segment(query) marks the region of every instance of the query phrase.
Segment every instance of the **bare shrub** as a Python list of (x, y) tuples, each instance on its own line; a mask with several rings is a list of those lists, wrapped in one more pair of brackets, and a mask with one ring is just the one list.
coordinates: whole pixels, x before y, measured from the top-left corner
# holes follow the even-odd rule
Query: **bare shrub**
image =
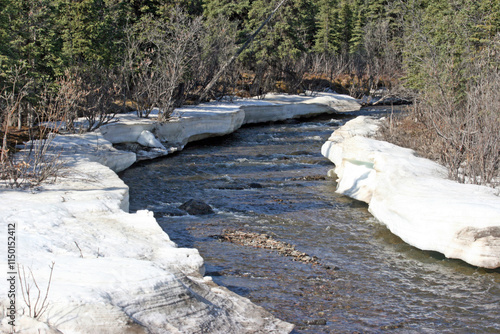
[(444, 144), (432, 128), (427, 127), (422, 120), (425, 116), (425, 112), (419, 108), (418, 104), (402, 107), (403, 111), (391, 114), (381, 128), (379, 135), (381, 139), (395, 144), (404, 147), (410, 148), (416, 151), (418, 155), (437, 161), (441, 161), (441, 156), (444, 149)]
[(9, 128), (13, 121), (14, 115), (20, 111), (22, 102), (29, 93), (29, 88), (33, 81), (26, 79), (26, 73), (23, 68), (15, 68), (11, 70), (12, 74), (8, 79), (8, 84), (1, 89), (0, 94), (0, 112), (3, 130), (2, 146), (1, 149), (0, 162), (3, 168), (9, 157), (8, 137), (9, 133)]
[(195, 81), (195, 73), (193, 64), (198, 57), (200, 35), (203, 27), (201, 17), (192, 19), (180, 9), (176, 7), (164, 21), (146, 15), (141, 22), (130, 28), (127, 36), (125, 61), (123, 66), (131, 77), (130, 91), (132, 98), (137, 104), (138, 116), (147, 117), (155, 107), (160, 110), (158, 119), (161, 123), (169, 118), (175, 106), (182, 104), (186, 95), (186, 91), (191, 89)]
[(42, 291), (31, 269), (29, 268), (27, 273), (24, 266), (18, 266), (20, 285), (23, 299), (28, 309), (28, 315), (33, 318), (38, 319), (45, 313), (48, 308), (49, 304), (47, 301), (50, 289), (55, 262), (52, 262), (50, 266), (50, 274), (46, 288)]
[[(415, 107), (411, 108), (406, 118), (396, 120), (388, 125), (384, 135), (386, 139), (400, 145), (412, 148), (424, 156), (437, 160), (448, 167), (450, 178), (461, 182), (497, 186), (500, 178), (500, 94), (500, 61), (497, 42), (469, 56), (474, 56), (474, 62), (464, 61), (458, 64), (452, 60), (443, 61), (426, 64), (429, 76), (428, 87), (420, 93)], [(418, 129), (413, 133), (411, 129)]]
[(55, 85), (45, 84), (41, 87), (38, 98), (38, 102), (34, 107), (36, 117), (38, 123), (43, 123), (47, 124), (54, 129), (63, 129), (69, 132), (75, 132), (79, 130), (75, 123), (79, 115), (79, 111), (84, 102), (87, 92), (82, 89), (83, 84), (82, 79), (72, 71), (66, 70), (65, 75), (60, 78), (56, 81)]
[(52, 147), (53, 134), (47, 138), (30, 141), (24, 150), (9, 158), (4, 167), (5, 171), (4, 177), (11, 188), (19, 188), (25, 186), (32, 187), (40, 185), (43, 182), (52, 179), (56, 179), (60, 171), (63, 167), (63, 163), (60, 159), (60, 153), (55, 152), (49, 153)]
[(459, 130), (460, 150), (460, 154), (454, 153), (461, 158), (454, 168), (454, 176), (464, 182), (469, 182), (477, 184), (491, 184), (498, 175), (500, 167), (500, 94), (500, 69), (484, 70), (491, 67), (486, 64), (490, 57), (486, 59), (480, 59), (474, 63), (472, 71), (475, 78), (467, 91), (466, 103), (455, 127)]
[[(49, 179), (57, 177), (58, 173), (62, 167), (58, 152), (47, 153), (51, 150), (51, 144), (59, 119), (65, 115), (68, 108), (64, 108), (68, 103), (65, 99), (64, 94), (54, 96), (48, 85), (37, 89), (39, 95), (30, 97), (37, 102), (33, 105), (27, 99), (29, 93), (35, 91), (32, 87), (33, 83), (29, 80), (20, 86), (23, 81), (22, 72), (14, 70), (10, 80), (10, 85), (6, 86), (0, 96), (0, 104), (2, 108), (3, 122), (2, 126), (3, 138), (0, 171), (0, 179), (5, 181), (4, 184), (12, 188), (29, 187), (36, 186)], [(28, 137), (23, 149), (17, 153), (16, 143), (10, 138), (12, 137), (10, 124), (13, 117), (20, 108), (28, 109), (28, 105), (32, 105), (31, 108), (35, 116), (34, 122), (37, 125), (30, 124), (21, 131)], [(50, 122), (51, 126), (39, 126), (43, 122)]]
[(82, 115), (86, 121), (83, 129), (88, 132), (93, 131), (100, 127), (113, 121), (116, 114), (116, 108), (113, 107), (115, 101), (121, 94), (121, 86), (119, 83), (118, 77), (113, 70), (108, 69), (98, 64), (88, 65), (79, 76), (82, 78), (82, 85), (81, 90), (84, 95), (84, 102), (81, 109)]
[[(93, 64), (66, 70), (65, 75), (60, 78), (56, 81), (56, 88), (50, 87), (45, 87), (42, 91), (38, 105), (35, 107), (39, 122), (63, 122), (64, 129), (69, 132), (89, 132), (95, 130), (101, 126), (112, 121), (116, 114), (116, 109), (113, 102), (121, 96), (121, 85), (114, 72), (98, 64)], [(76, 124), (79, 118), (83, 118), (85, 120)]]

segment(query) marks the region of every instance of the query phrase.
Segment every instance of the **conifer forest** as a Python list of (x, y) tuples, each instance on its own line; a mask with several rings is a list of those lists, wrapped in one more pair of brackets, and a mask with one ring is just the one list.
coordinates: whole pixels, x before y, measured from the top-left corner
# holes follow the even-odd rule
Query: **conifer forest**
[(0, 121), (2, 125), (2, 161), (7, 160), (9, 127), (32, 128), (42, 121), (65, 120), (68, 131), (82, 131), (71, 126), (78, 116), (89, 120), (86, 130), (90, 131), (109, 121), (114, 113), (135, 110), (145, 118), (154, 107), (163, 110), (159, 121), (167, 121), (175, 107), (233, 95), (248, 97), (274, 92), (295, 94), (328, 90), (360, 98), (382, 88), (389, 94), (412, 102), (409, 118), (393, 118), (383, 134), (388, 140), (419, 149), (450, 167), (450, 174), (461, 182), (490, 183), (498, 172), (500, 144), (500, 0), (145, 0), (0, 0)]

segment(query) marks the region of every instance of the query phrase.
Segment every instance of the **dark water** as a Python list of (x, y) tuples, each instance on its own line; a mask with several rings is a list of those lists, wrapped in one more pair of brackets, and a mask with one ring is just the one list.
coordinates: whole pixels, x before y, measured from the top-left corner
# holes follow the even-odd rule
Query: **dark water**
[[(264, 307), (281, 319), (296, 324), (295, 333), (500, 333), (500, 271), (488, 271), (470, 266), (460, 261), (445, 259), (437, 253), (420, 251), (405, 244), (368, 213), (366, 204), (335, 194), (335, 181), (325, 177), (332, 164), (320, 154), (321, 146), (342, 120), (335, 120), (331, 116), (309, 120), (269, 124), (242, 128), (232, 135), (191, 145), (180, 153), (150, 162), (135, 165), (120, 175), (130, 188), (131, 211), (147, 208), (154, 211), (162, 227), (180, 247), (196, 247), (206, 262), (207, 273), (216, 282)], [(219, 241), (214, 236), (229, 228), (268, 234), (278, 240), (294, 244), (299, 251), (319, 257), (321, 265), (304, 264), (283, 256), (277, 252)], [(212, 206), (217, 213), (207, 216), (171, 216), (179, 213), (177, 207), (191, 198), (202, 200)]]

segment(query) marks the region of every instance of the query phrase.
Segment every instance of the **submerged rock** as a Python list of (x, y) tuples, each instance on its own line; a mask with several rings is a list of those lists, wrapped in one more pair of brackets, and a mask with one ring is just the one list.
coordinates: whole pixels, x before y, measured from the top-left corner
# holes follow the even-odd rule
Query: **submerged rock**
[(202, 215), (213, 214), (214, 212), (210, 205), (207, 204), (201, 201), (193, 199), (191, 199), (180, 206), (179, 205), (179, 209), (181, 209), (187, 212), (188, 214), (193, 215)]

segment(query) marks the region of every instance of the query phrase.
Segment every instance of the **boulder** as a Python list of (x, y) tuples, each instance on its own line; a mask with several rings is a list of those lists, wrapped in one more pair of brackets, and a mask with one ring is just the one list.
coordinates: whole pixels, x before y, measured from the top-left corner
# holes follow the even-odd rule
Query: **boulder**
[(212, 208), (207, 204), (201, 201), (193, 199), (190, 199), (190, 200), (181, 205), (179, 208), (187, 212), (188, 214), (193, 215), (202, 215), (213, 214), (214, 212)]

